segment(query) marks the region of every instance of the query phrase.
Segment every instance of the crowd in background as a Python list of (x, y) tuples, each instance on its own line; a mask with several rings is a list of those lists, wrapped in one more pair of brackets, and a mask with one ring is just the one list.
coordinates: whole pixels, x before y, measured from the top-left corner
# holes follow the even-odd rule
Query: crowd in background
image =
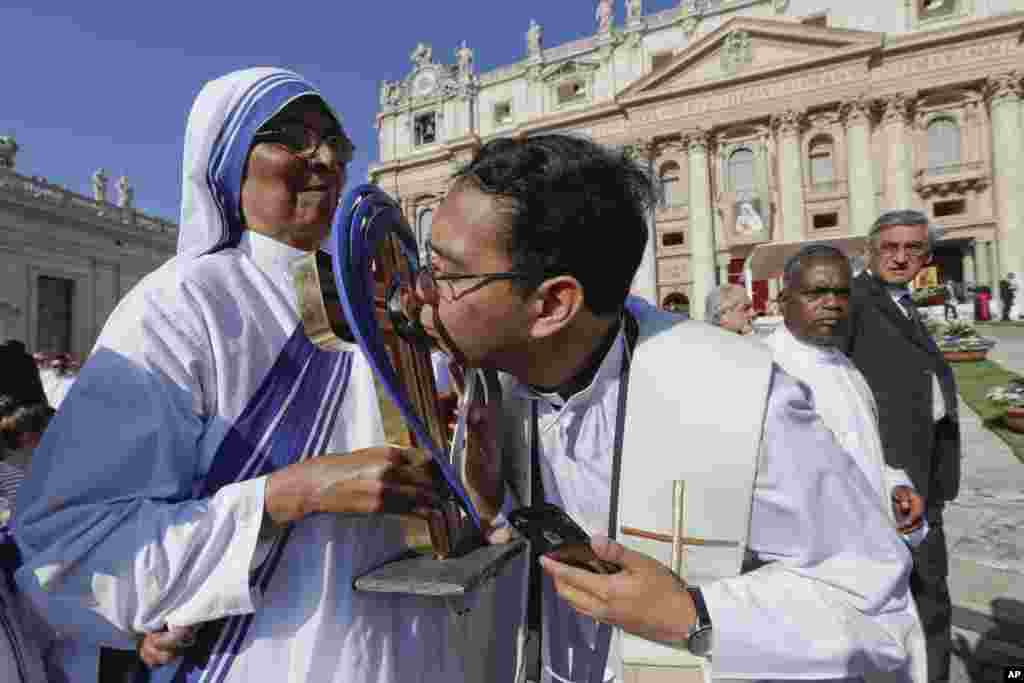
[(80, 364), (69, 354), (49, 354), (39, 353), (30, 356), (21, 342), (11, 340), (0, 348), (3, 372), (0, 376), (0, 524), (5, 524), (13, 512), (17, 489), (27, 473), (33, 451), (38, 444), (50, 420), (73, 381)]

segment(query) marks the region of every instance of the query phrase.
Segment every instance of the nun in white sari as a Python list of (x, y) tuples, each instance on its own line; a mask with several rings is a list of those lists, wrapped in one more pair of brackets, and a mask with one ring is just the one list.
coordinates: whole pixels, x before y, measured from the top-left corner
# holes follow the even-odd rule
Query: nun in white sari
[(153, 681), (308, 681), (346, 683), (463, 680), (463, 662), (448, 640), (448, 608), (423, 598), (355, 593), (353, 578), (403, 553), (402, 530), (395, 516), (366, 513), (420, 510), (434, 502), (434, 483), (411, 451), (378, 446), (384, 439), (371, 372), (359, 351), (326, 352), (315, 348), (303, 334), (288, 265), (324, 239), (351, 150), (336, 117), (311, 85), (292, 72), (262, 68), (233, 73), (205, 85), (192, 108), (186, 135), (179, 254), (132, 289), (112, 314), (77, 381), (35, 453), (31, 475), (22, 487), (14, 527), (24, 559), (16, 580), (33, 605), (58, 633), (69, 680), (95, 681), (101, 647), (135, 650), (138, 634), (202, 624), (195, 647), (151, 674)]

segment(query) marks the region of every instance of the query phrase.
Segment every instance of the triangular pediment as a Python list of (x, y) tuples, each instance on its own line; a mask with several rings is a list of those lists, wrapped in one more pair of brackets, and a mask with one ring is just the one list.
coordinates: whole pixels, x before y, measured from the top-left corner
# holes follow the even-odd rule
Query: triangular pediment
[(540, 81), (553, 81), (577, 75), (586, 74), (599, 69), (599, 64), (584, 60), (569, 60), (545, 68), (540, 75)]
[(734, 17), (712, 32), (698, 39), (680, 51), (667, 63), (628, 86), (619, 95), (619, 100), (657, 92), (663, 92), (700, 86), (789, 65), (803, 65), (881, 46), (882, 34), (870, 32), (805, 25), (790, 21)]

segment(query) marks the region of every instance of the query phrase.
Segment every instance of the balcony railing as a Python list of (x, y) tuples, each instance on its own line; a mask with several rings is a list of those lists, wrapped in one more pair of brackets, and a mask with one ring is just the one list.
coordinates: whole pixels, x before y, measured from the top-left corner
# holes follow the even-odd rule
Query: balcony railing
[(965, 163), (948, 164), (929, 167), (924, 170), (924, 175), (931, 177), (947, 175), (957, 175), (981, 171), (985, 165), (981, 162), (969, 162)]
[(846, 181), (835, 180), (825, 181), (812, 182), (808, 187), (809, 194), (834, 194), (844, 192), (847, 185)]

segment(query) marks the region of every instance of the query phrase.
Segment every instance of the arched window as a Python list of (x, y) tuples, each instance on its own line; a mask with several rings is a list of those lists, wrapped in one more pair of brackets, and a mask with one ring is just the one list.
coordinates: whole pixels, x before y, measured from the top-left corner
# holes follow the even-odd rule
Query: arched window
[(834, 180), (834, 146), (832, 138), (826, 135), (821, 135), (812, 139), (809, 149), (810, 175), (812, 186), (818, 186), (831, 185)]
[(960, 164), (961, 155), (960, 146), (960, 133), (959, 128), (955, 121), (949, 118), (943, 117), (932, 120), (927, 126), (927, 164), (929, 171), (938, 173), (954, 171), (956, 166)]
[(732, 191), (736, 193), (738, 199), (753, 199), (756, 193), (754, 152), (749, 149), (741, 148), (731, 154), (728, 161), (728, 169), (729, 181)]
[(662, 308), (668, 311), (681, 314), (688, 314), (690, 305), (689, 299), (685, 294), (678, 292), (672, 292), (665, 297), (662, 303)]
[(426, 246), (426, 242), (430, 239), (433, 214), (433, 209), (427, 208), (420, 211), (417, 221), (417, 238), (421, 253), (425, 254)]
[(685, 203), (683, 190), (680, 181), (680, 167), (675, 161), (669, 161), (662, 165), (659, 175), (661, 194), (659, 201), (660, 206), (665, 207), (679, 205)]

